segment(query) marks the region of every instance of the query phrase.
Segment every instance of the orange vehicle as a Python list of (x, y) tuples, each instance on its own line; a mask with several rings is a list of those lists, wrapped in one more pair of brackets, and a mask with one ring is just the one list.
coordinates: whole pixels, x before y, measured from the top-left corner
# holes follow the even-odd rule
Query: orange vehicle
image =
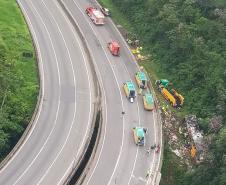
[(172, 88), (171, 93), (174, 97), (176, 100), (178, 107), (180, 106), (181, 108), (184, 102), (184, 97), (180, 94), (174, 89), (173, 90)]
[(119, 56), (120, 52), (120, 47), (118, 43), (114, 41), (112, 41), (108, 43), (108, 47), (112, 55), (117, 56)]
[(177, 108), (182, 107), (182, 106), (184, 103), (184, 97), (180, 94), (174, 89), (171, 89), (170, 93), (168, 89), (167, 88), (167, 87), (169, 83), (170, 82), (166, 79), (156, 80), (156, 84), (158, 88), (158, 89), (164, 97), (165, 99), (169, 101), (172, 106)]
[(175, 107), (177, 106), (176, 99), (174, 97), (167, 89), (163, 87), (161, 90), (161, 92), (165, 99), (169, 101), (172, 106)]

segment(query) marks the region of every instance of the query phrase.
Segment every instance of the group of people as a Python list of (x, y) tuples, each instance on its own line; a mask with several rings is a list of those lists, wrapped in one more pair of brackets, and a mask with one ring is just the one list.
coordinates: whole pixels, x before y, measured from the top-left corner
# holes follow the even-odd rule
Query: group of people
[(159, 144), (157, 145), (156, 144), (152, 145), (148, 150), (147, 148), (147, 153), (150, 154), (151, 152), (151, 150), (155, 150), (156, 153), (159, 153), (160, 149), (160, 145)]

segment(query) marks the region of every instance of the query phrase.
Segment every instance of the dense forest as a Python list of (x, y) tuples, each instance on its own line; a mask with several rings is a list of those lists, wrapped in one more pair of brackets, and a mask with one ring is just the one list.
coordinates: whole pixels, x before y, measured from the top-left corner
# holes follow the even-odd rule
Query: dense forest
[(0, 162), (6, 156), (17, 142), (29, 122), (30, 119), (37, 101), (38, 88), (38, 82), (37, 69), (34, 58), (32, 41), (29, 32), (18, 7), (15, 0), (0, 0)]
[(226, 0), (110, 0), (125, 16), (130, 22), (136, 34), (151, 55), (153, 60), (160, 70), (160, 78), (166, 78), (173, 82), (173, 86), (181, 92), (185, 97), (186, 102), (184, 108), (189, 113), (196, 114), (200, 119), (200, 127), (204, 130), (206, 134), (210, 132), (208, 125), (208, 120), (214, 116), (221, 116), (223, 119), (223, 126), (220, 131), (216, 133), (210, 149), (210, 158), (206, 162), (199, 166), (193, 171), (185, 174), (182, 179), (178, 179), (178, 184), (191, 185), (226, 185), (226, 96)]

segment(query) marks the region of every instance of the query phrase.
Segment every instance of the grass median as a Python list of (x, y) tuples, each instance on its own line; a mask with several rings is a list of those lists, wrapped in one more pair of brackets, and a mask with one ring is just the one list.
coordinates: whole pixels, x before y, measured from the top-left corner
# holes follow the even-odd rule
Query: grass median
[(29, 31), (21, 12), (15, 0), (0, 0), (0, 161), (5, 157), (15, 145), (30, 121), (32, 115), (36, 105), (39, 88), (39, 82), (34, 49)]

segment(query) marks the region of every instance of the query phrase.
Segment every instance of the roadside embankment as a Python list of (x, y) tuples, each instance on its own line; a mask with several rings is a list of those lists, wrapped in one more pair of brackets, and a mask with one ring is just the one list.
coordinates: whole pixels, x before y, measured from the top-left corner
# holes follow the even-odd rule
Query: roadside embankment
[(39, 88), (39, 84), (38, 71), (36, 61), (36, 56), (31, 36), (22, 14), (15, 0), (0, 0), (0, 158), (1, 162), (0, 169), (6, 163), (16, 150), (18, 141), (29, 124), (36, 106), (38, 100)]

